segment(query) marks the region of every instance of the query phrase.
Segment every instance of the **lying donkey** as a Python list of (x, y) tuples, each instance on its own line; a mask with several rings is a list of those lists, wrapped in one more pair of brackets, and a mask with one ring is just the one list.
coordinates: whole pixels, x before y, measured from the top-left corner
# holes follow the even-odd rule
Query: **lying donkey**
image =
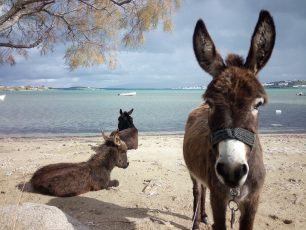
[(30, 181), (34, 189), (44, 194), (48, 194), (60, 197), (74, 196), (91, 191), (97, 191), (101, 189), (106, 189), (110, 187), (115, 187), (119, 185), (118, 180), (110, 180), (110, 176), (112, 169), (116, 166), (120, 168), (127, 168), (129, 164), (127, 157), (127, 145), (119, 138), (119, 132), (115, 132), (109, 137), (102, 133), (105, 143), (97, 147), (92, 147), (96, 153), (88, 161), (79, 163), (65, 163), (51, 164), (38, 169), (34, 174)]

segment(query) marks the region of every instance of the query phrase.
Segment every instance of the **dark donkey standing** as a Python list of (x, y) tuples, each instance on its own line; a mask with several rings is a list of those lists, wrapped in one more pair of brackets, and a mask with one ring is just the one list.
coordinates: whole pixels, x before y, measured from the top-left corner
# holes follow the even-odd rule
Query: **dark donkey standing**
[(260, 83), (257, 75), (270, 58), (275, 42), (275, 28), (273, 20), (269, 12), (262, 10), (260, 14), (251, 42), (249, 53), (245, 62), (242, 57), (232, 54), (228, 55), (225, 64), (217, 51), (203, 21), (199, 20), (196, 25), (193, 37), (194, 51), (200, 66), (213, 77), (203, 97), (206, 102), (192, 111), (189, 116), (186, 124), (183, 149), (184, 158), (193, 183), (194, 207), (194, 218), (193, 229), (198, 229), (201, 221), (207, 223), (207, 216), (205, 212), (205, 204), (206, 188), (210, 188), (210, 198), (214, 221), (213, 229), (226, 229), (226, 212), (228, 201), (234, 199), (241, 213), (240, 220), (240, 230), (253, 230), (254, 219), (258, 206), (260, 192), (264, 182), (265, 174), (262, 150), (258, 135), (258, 107), (267, 102), (267, 96), (263, 87)]
[(120, 111), (120, 115), (118, 118), (118, 127), (119, 131), (120, 139), (124, 141), (129, 149), (137, 149), (138, 147), (138, 131), (133, 122), (133, 118), (131, 116), (133, 109), (127, 112), (126, 111), (122, 112), (121, 108)]

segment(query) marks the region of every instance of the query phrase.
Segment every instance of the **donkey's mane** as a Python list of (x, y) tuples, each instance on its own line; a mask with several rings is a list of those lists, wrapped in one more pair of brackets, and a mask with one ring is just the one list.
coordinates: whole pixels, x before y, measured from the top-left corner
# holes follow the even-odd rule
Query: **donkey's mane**
[(242, 56), (235, 54), (229, 54), (226, 59), (225, 61), (227, 66), (229, 67), (230, 66), (243, 67), (244, 65), (245, 60), (244, 59)]

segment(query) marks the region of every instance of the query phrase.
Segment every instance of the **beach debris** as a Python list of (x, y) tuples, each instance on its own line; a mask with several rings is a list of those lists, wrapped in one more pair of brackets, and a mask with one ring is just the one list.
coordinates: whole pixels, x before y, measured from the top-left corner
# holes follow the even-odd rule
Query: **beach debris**
[(292, 220), (284, 219), (283, 222), (285, 224), (290, 224), (294, 222)]
[(279, 217), (273, 214), (270, 214), (269, 217), (274, 220), (278, 220), (279, 218)]
[(151, 217), (153, 216), (149, 217), (149, 219), (153, 222), (164, 225), (171, 227), (173, 227), (170, 223), (169, 221), (166, 221), (156, 217)]
[(155, 167), (160, 170), (161, 169), (163, 168), (161, 163), (157, 161), (155, 161), (151, 163), (152, 166), (156, 166), (153, 168), (147, 168), (153, 171)]
[(185, 168), (186, 168), (186, 166), (183, 161), (184, 160), (177, 160), (176, 163), (177, 166), (181, 166)]
[(293, 221), (288, 219), (285, 219), (281, 220), (278, 216), (274, 215), (269, 215), (270, 218), (274, 220), (280, 220), (285, 224), (289, 224), (293, 223)]
[(295, 198), (293, 202), (294, 205), (302, 204), (302, 201), (304, 197), (302, 194), (293, 194)]
[(13, 171), (8, 171), (4, 174), (7, 176), (11, 176), (13, 173)]
[(158, 189), (163, 186), (162, 185), (161, 182), (154, 180), (144, 180), (144, 184), (145, 184), (144, 188), (142, 189), (142, 193), (143, 193), (149, 197), (153, 196), (157, 196), (158, 194)]
[(85, 223), (87, 226), (98, 226), (98, 224), (96, 224), (92, 221), (89, 221)]
[(294, 184), (299, 185), (303, 183), (303, 181), (301, 179), (289, 178), (288, 181), (289, 182), (292, 184)]

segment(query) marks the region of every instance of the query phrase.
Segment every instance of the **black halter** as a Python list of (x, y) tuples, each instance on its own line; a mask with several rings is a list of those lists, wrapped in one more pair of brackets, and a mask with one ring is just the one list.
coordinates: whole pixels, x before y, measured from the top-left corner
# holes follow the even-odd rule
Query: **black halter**
[(226, 128), (228, 129), (224, 129), (218, 130), (212, 133), (211, 137), (212, 145), (214, 145), (226, 139), (236, 139), (248, 145), (249, 145), (252, 149), (255, 144), (255, 133), (252, 132), (242, 128)]

